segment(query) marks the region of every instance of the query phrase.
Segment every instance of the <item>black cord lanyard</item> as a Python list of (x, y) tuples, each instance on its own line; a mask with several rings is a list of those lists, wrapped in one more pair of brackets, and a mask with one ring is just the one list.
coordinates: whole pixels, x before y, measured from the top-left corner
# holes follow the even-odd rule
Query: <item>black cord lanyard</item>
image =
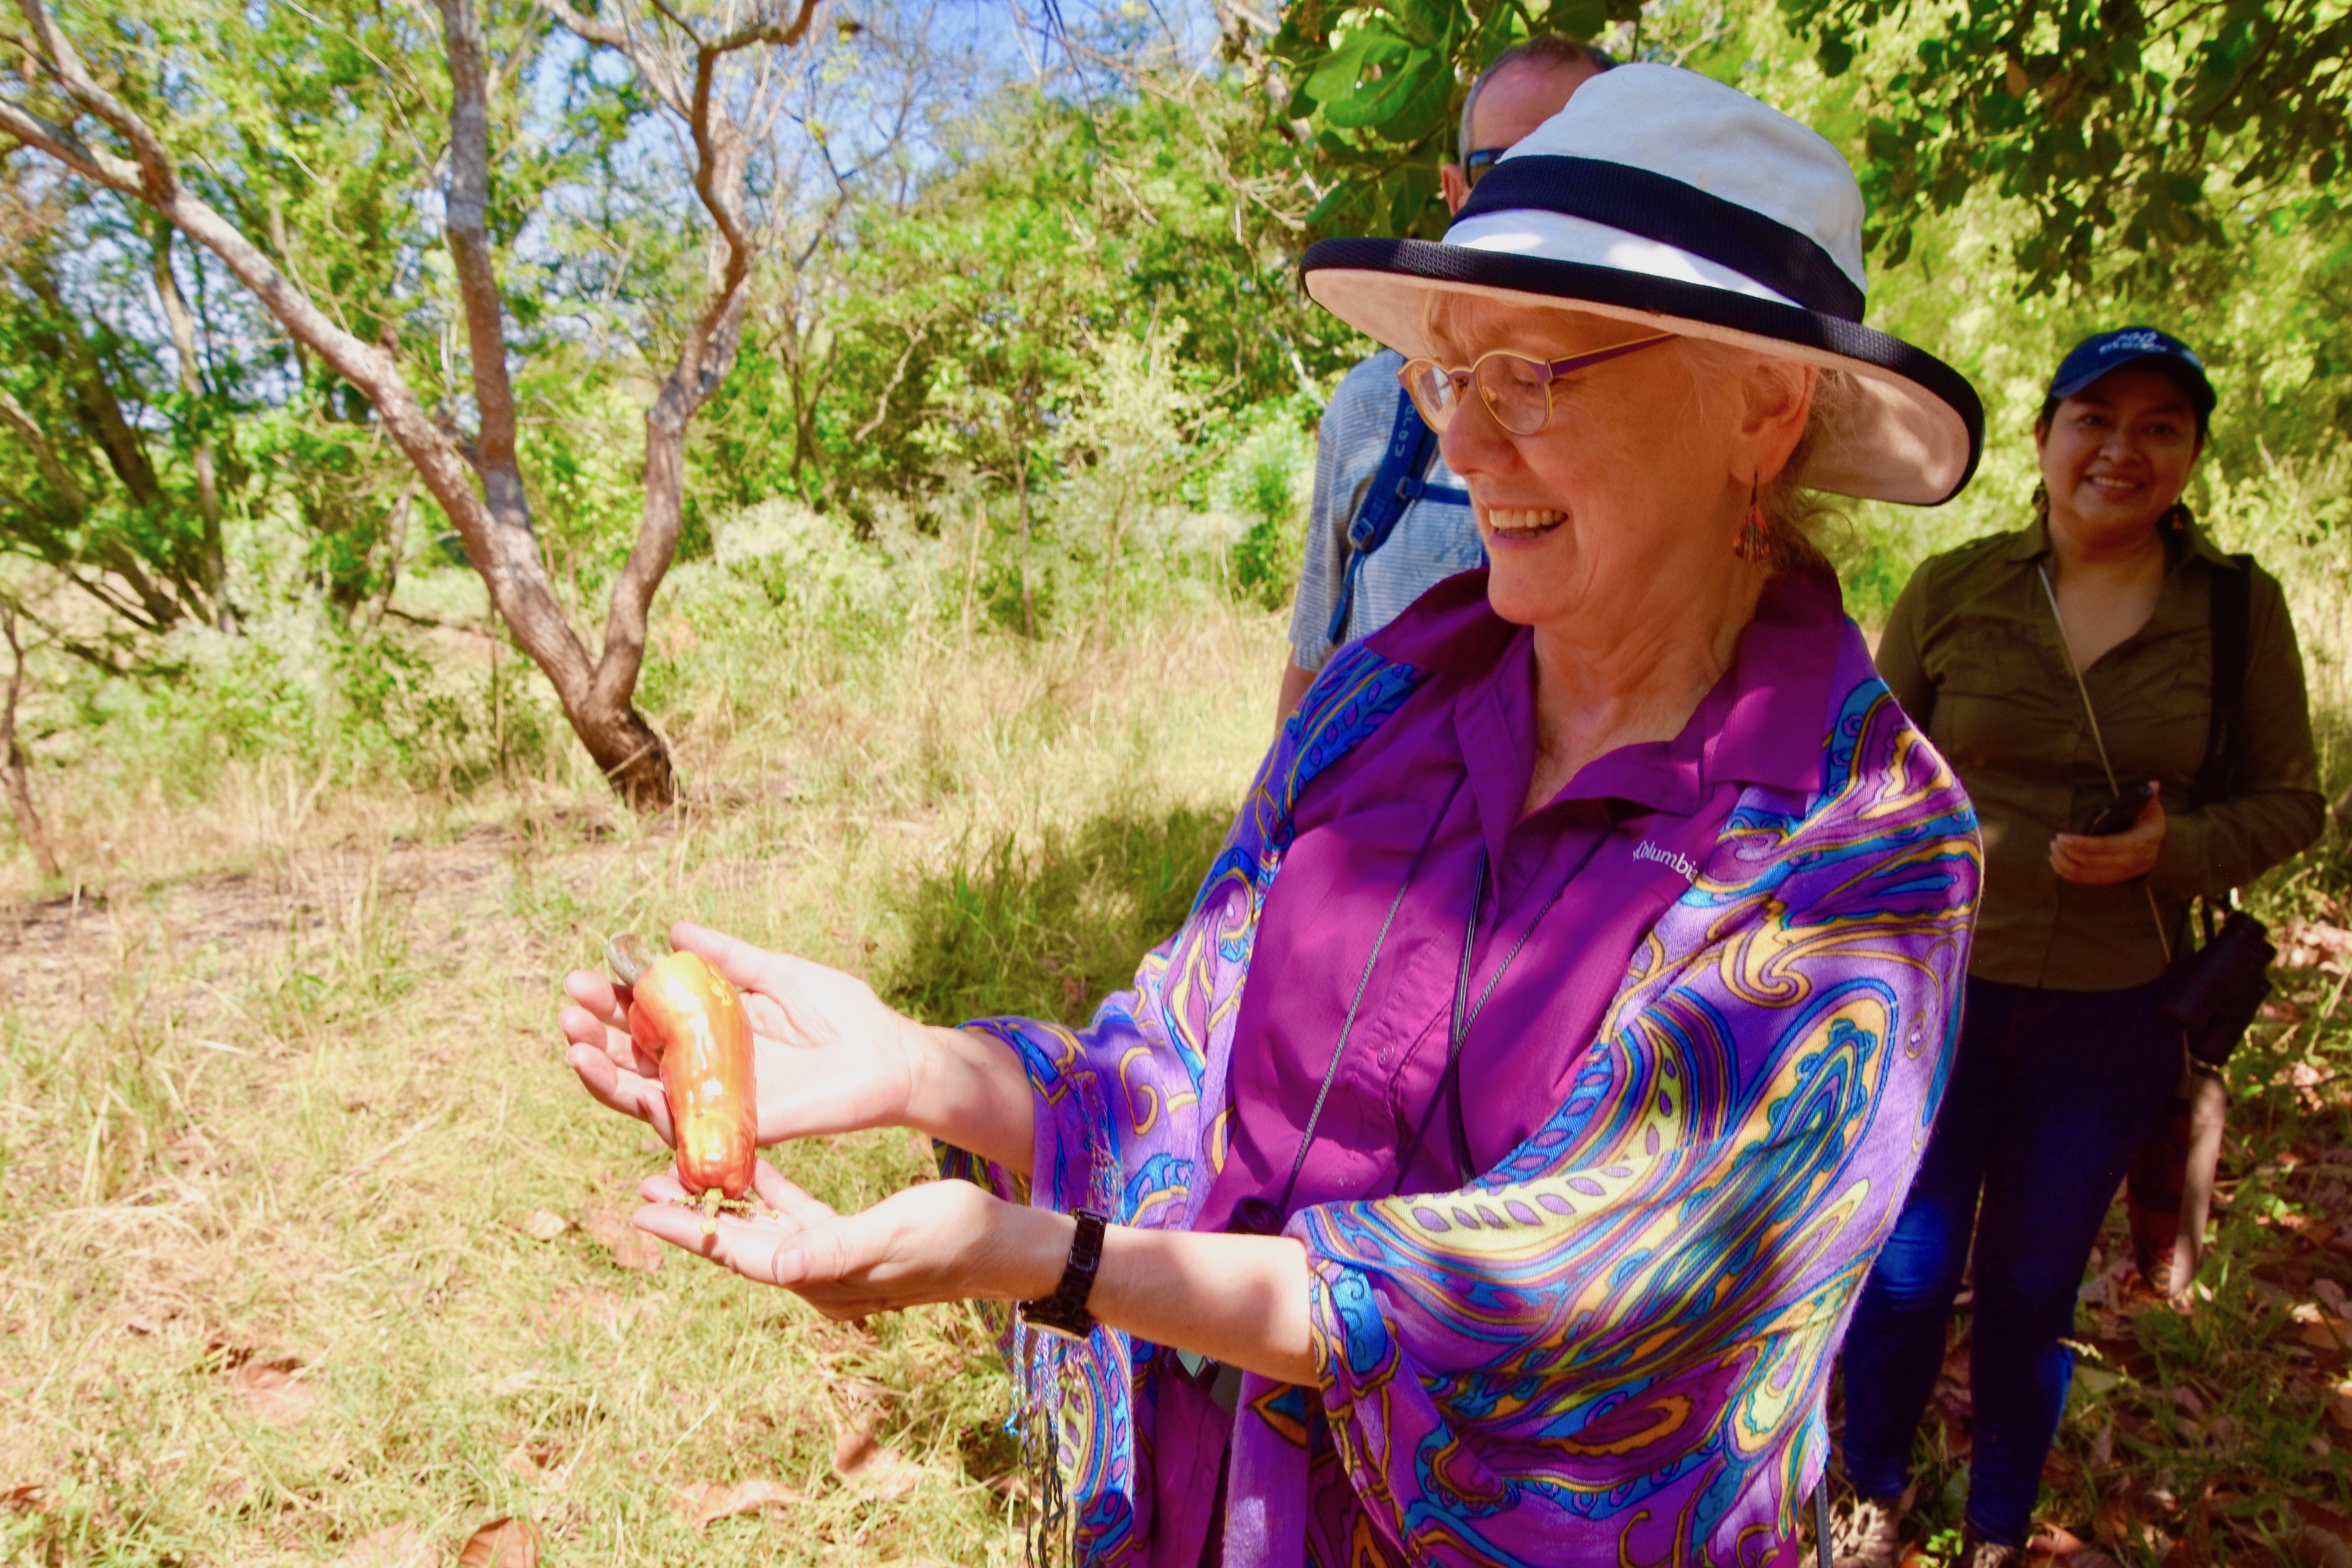
[[(1436, 1089), (1409, 1144), (1401, 1152), (1396, 1168), (1398, 1191), (1418, 1155), (1440, 1101), (1449, 1101), (1458, 1168), (1468, 1160), (1468, 1144), (1459, 1084), (1460, 1054), (1477, 1017), (1529, 937), (1611, 835), (1604, 822), (1570, 872), (1559, 882), (1491, 974), (1474, 1004), (1468, 998), (1479, 915), (1490, 873), (1489, 856), (1482, 842), (1450, 1010), (1446, 1061)], [(1286, 1215), (1364, 997), (1393, 920), (1462, 785), (1458, 779), (1413, 858), (1379, 929), (1335, 1043), (1286, 1183), (1269, 1218), (1276, 1228)], [(1465, 1182), (1475, 1172), (1464, 1171)]]
[(1473, 1177), (1460, 1077), (1461, 1053), (1475, 1022), (1519, 952), (1570, 884), (1581, 874), (1610, 834), (1605, 823), (1595, 834), (1576, 864), (1556, 886), (1492, 972), (1475, 1003), (1469, 1003), (1468, 993), (1479, 910), (1489, 873), (1488, 856), (1482, 846), (1449, 1019), (1447, 1059), (1436, 1088), (1412, 1138), (1399, 1155), (1392, 1197), (1400, 1191), (1421, 1149), (1440, 1101), (1448, 1103), (1456, 1158), (1456, 1179), (1465, 1183)]
[(1270, 1234), (1279, 1227), (1286, 1216), (1319, 1124), (1319, 1121), (1375, 967), (1393, 921), (1467, 776), (1466, 772), (1453, 784), (1412, 858), (1380, 927), (1338, 1035), (1279, 1199), (1271, 1211), (1272, 1226), (1250, 1228)]

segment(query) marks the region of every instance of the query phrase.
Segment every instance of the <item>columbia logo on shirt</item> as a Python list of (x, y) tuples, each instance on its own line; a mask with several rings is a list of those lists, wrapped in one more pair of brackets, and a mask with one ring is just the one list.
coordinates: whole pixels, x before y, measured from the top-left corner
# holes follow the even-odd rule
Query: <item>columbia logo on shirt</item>
[(1637, 862), (1654, 862), (1670, 867), (1683, 876), (1686, 882), (1696, 882), (1698, 868), (1696, 862), (1685, 855), (1662, 848), (1645, 839), (1635, 849), (1633, 858)]

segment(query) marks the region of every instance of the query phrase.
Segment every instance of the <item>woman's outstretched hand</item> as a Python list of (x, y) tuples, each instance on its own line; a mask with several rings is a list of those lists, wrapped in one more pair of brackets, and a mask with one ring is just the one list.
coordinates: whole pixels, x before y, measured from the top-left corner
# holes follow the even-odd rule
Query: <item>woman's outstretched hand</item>
[[(915, 1061), (922, 1052), (922, 1027), (886, 1006), (864, 981), (818, 964), (755, 947), (716, 931), (681, 921), (670, 929), (671, 946), (707, 958), (741, 992), (754, 1033), (760, 1143), (769, 1145), (795, 1137), (892, 1124), (905, 1120)], [(656, 1064), (640, 1051), (627, 1030), (625, 996), (608, 976), (581, 969), (567, 977), (565, 991), (575, 1005), (562, 1010), (558, 1022), (571, 1043), (566, 1057), (593, 1097), (611, 1108), (648, 1121), (667, 1142), (673, 1139)]]
[(640, 1188), (647, 1203), (632, 1217), (636, 1227), (753, 1281), (792, 1290), (830, 1318), (851, 1319), (882, 1312), (967, 1298), (1014, 1300), (1047, 1294), (1057, 1281), (1075, 1227), (1066, 1218), (1003, 1203), (967, 1182), (929, 1181), (902, 1190), (861, 1212), (845, 1216), (820, 1203), (762, 1162), (756, 1167), (755, 1190), (775, 1215), (748, 1218), (720, 1214), (708, 1235), (699, 1210), (681, 1205), (686, 1192), (672, 1172), (646, 1180)]
[(2053, 838), (2049, 854), (2052, 865), (2061, 878), (2085, 885), (2109, 885), (2144, 876), (2157, 865), (2168, 825), (2159, 795), (2152, 795), (2131, 827), (2122, 833), (2103, 836), (2061, 833)]
[[(928, 1028), (885, 1005), (864, 980), (822, 965), (756, 947), (714, 930), (681, 921), (669, 932), (672, 946), (709, 959), (742, 994), (753, 1030), (759, 1140), (765, 1146), (798, 1137), (908, 1124), (1024, 1173), (1030, 1164), (1034, 1122), (1026, 1075), (1011, 1051), (958, 1030)], [(667, 1143), (676, 1141), (656, 1066), (627, 1032), (626, 997), (607, 975), (578, 969), (566, 977), (571, 1001), (558, 1023), (570, 1042), (565, 1057), (592, 1097), (610, 1108), (647, 1122)]]

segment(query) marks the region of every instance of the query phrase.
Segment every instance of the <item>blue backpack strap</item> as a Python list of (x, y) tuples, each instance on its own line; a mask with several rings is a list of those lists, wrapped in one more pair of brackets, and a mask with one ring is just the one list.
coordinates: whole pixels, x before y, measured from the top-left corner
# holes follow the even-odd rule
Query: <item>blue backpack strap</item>
[(1407, 507), (1415, 501), (1467, 507), (1471, 502), (1466, 488), (1430, 486), (1423, 477), (1436, 442), (1435, 434), (1422, 418), (1410, 395), (1400, 388), (1391, 432), (1381, 460), (1349, 525), (1347, 538), (1349, 555), (1339, 588), (1327, 637), (1334, 645), (1341, 642), (1359, 574), (1365, 559), (1385, 543)]

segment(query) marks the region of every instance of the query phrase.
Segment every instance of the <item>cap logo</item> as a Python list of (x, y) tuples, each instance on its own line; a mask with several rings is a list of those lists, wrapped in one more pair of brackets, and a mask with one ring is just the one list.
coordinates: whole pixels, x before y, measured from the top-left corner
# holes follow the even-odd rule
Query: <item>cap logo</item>
[(2168, 352), (2168, 347), (2154, 330), (2140, 330), (2117, 333), (2098, 350), (2103, 356), (2121, 351), (2138, 352)]

